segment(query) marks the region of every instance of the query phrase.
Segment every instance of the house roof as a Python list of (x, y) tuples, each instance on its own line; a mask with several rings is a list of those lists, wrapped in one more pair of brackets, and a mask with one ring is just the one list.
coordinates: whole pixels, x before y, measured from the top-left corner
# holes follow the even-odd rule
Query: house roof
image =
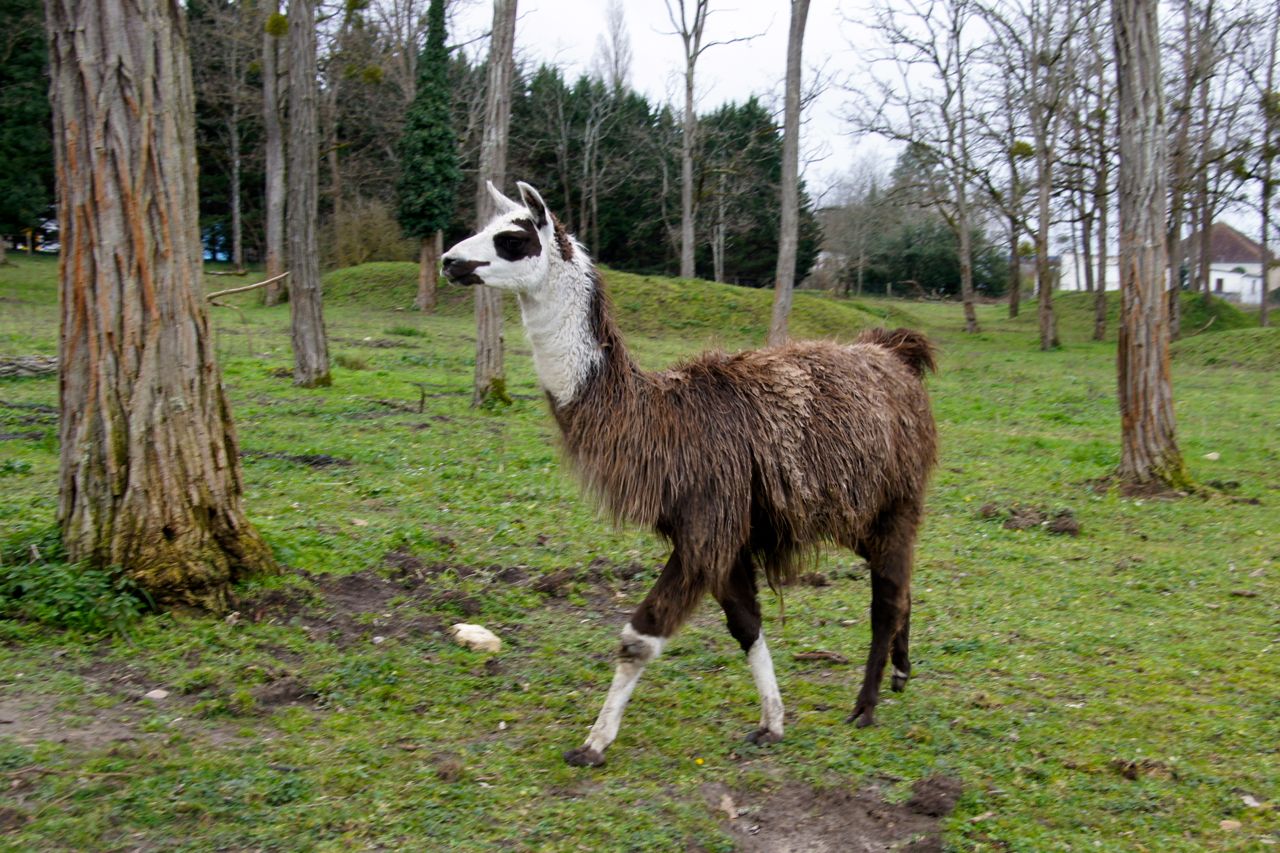
[[(1219, 264), (1240, 263), (1260, 264), (1262, 260), (1262, 249), (1260, 245), (1229, 225), (1219, 222), (1212, 225), (1210, 229), (1210, 262)], [(1185, 243), (1189, 255), (1194, 256), (1199, 249), (1200, 232), (1195, 232), (1186, 238)]]

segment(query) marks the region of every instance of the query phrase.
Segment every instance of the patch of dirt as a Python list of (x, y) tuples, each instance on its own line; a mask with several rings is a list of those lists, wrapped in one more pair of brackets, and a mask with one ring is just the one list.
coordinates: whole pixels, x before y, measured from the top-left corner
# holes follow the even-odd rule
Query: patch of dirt
[(340, 458), (325, 454), (294, 454), (242, 451), (241, 456), (244, 458), (281, 460), (314, 468), (337, 467), (348, 467), (354, 464), (351, 460)]
[(1058, 535), (1079, 536), (1081, 527), (1072, 510), (1066, 509), (1051, 510), (1047, 508), (1015, 504), (1003, 509), (993, 503), (986, 503), (978, 509), (978, 516), (986, 521), (1004, 517), (1003, 525), (1005, 529), (1018, 531), (1039, 528)]
[(4, 806), (0, 806), (0, 834), (16, 831), (28, 822), (30, 818), (25, 812), (15, 808)]
[(34, 432), (16, 433), (0, 433), (0, 441), (15, 440), (26, 440), (37, 441), (41, 440), (45, 437), (45, 433), (41, 431), (32, 431)]
[(266, 710), (281, 706), (295, 704), (309, 704), (317, 697), (317, 693), (297, 678), (290, 676), (286, 676), (255, 688), (252, 694), (257, 705)]
[(41, 741), (50, 741), (70, 745), (90, 752), (115, 742), (135, 740), (141, 737), (138, 726), (144, 715), (138, 707), (125, 704), (109, 709), (94, 709), (91, 714), (76, 715), (58, 708), (61, 698), (53, 695), (20, 694), (0, 697), (0, 736), (6, 736), (23, 745), (31, 745)]
[(961, 791), (960, 783), (951, 777), (937, 775), (915, 782), (911, 799), (901, 805), (887, 803), (875, 787), (860, 790), (820, 789), (793, 782), (769, 793), (735, 794), (721, 784), (706, 785), (703, 792), (709, 807), (725, 817), (724, 827), (735, 840), (737, 853), (859, 853), (863, 851), (942, 851), (940, 820), (953, 810)]
[[(328, 638), (343, 646), (370, 641), (376, 636), (387, 638), (412, 638), (441, 632), (444, 624), (439, 617), (421, 614), (413, 605), (419, 602), (435, 604), (445, 603), (445, 594), (436, 594), (418, 578), (407, 583), (390, 580), (371, 570), (341, 576), (299, 573), (310, 585), (310, 589), (302, 585), (264, 590), (239, 602), (239, 611), (254, 622), (272, 621), (302, 626), (315, 638)], [(393, 604), (393, 600), (407, 597), (410, 601)]]

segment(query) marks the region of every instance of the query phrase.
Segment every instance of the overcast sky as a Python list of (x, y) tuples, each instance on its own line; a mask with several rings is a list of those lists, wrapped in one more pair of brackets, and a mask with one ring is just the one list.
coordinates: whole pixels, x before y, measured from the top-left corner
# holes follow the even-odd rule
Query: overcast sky
[[(713, 0), (703, 41), (719, 41), (759, 34), (758, 39), (710, 48), (699, 61), (696, 80), (699, 113), (707, 112), (728, 101), (742, 102), (755, 93), (774, 108), (781, 108), (790, 4), (779, 0)], [(520, 0), (515, 42), (518, 56), (527, 63), (548, 62), (562, 67), (570, 78), (588, 69), (597, 50), (597, 39), (605, 30), (606, 0)], [(630, 85), (647, 96), (651, 103), (683, 104), (683, 45), (671, 26), (663, 0), (624, 0), (623, 6), (633, 54)], [(802, 136), (802, 168), (811, 193), (819, 196), (865, 147), (860, 149), (840, 116), (848, 96), (838, 85), (833, 85), (807, 109)], [(814, 77), (814, 69), (824, 66), (843, 80), (859, 63), (849, 44), (860, 28), (844, 19), (835, 0), (811, 0), (803, 53), (806, 87)], [(474, 0), (458, 11), (452, 41), (465, 42), (488, 31), (492, 20), (492, 2)], [(894, 154), (881, 144), (878, 149), (889, 159)]]

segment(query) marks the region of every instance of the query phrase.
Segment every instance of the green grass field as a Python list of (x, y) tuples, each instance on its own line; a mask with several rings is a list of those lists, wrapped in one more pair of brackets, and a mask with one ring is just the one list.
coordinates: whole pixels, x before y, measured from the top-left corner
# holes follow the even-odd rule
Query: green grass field
[[(1003, 305), (981, 307), (982, 334), (965, 336), (958, 305), (796, 295), (793, 333), (850, 339), (867, 324), (917, 325), (942, 347), (942, 372), (929, 381), (943, 443), (918, 552), (912, 625), (915, 677), (904, 694), (888, 694), (872, 729), (846, 725), (869, 641), (867, 574), (853, 554), (829, 552), (781, 603), (765, 595), (766, 627), (787, 709), (787, 740), (763, 749), (743, 742), (759, 715), (749, 671), (710, 600), (644, 676), (604, 769), (570, 769), (559, 756), (585, 736), (608, 686), (618, 631), (667, 555), (648, 532), (611, 529), (595, 516), (558, 460), (554, 434), (512, 306), (506, 334), (512, 408), (495, 414), (469, 409), (474, 341), (469, 292), (446, 288), (436, 316), (407, 311), (417, 272), (408, 264), (376, 264), (328, 275), (326, 315), (335, 363), (333, 388), (303, 391), (289, 384), (288, 307), (211, 309), (244, 455), (248, 511), (290, 572), (240, 588), (238, 613), (224, 620), (193, 614), (141, 615), (114, 631), (60, 630), (32, 620), (36, 595), (0, 602), (0, 662), (0, 850), (855, 850), (853, 835), (820, 837), (803, 809), (857, 793), (896, 815), (918, 780), (943, 774), (962, 786), (956, 810), (938, 821), (944, 850), (1261, 850), (1280, 843), (1280, 340), (1225, 306), (1205, 333), (1177, 344), (1174, 366), (1180, 444), (1203, 496), (1133, 500), (1101, 485), (1119, 460), (1114, 343), (1093, 343), (1087, 296), (1060, 297), (1062, 350), (1039, 352), (1034, 313), (1009, 321)], [(53, 378), (0, 381), (0, 577), (74, 577), (56, 561), (57, 381)], [(764, 339), (771, 294), (709, 284), (607, 274), (623, 332), (649, 368), (711, 346), (742, 348)], [(56, 262), (21, 259), (0, 270), (0, 356), (57, 352)], [(458, 620), (485, 624), (505, 640), (493, 656), (455, 647), (443, 630)], [(1013, 511), (1074, 514), (1079, 537), (1003, 526)], [(813, 650), (840, 652), (851, 664), (795, 658)], [(796, 847), (760, 846), (784, 829)], [(741, 816), (721, 809), (727, 791)]]

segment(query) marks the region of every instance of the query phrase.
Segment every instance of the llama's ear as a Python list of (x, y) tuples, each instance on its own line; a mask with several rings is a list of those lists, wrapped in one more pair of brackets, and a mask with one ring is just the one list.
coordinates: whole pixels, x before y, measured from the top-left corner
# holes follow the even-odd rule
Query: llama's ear
[(520, 192), (525, 207), (534, 215), (537, 227), (540, 228), (546, 225), (550, 218), (544, 201), (536, 189), (524, 182), (517, 182), (517, 186)]
[(500, 191), (495, 186), (491, 181), (486, 181), (486, 186), (489, 193), (495, 202), (497, 207), (497, 214), (508, 213), (521, 208), (519, 204), (506, 196)]

